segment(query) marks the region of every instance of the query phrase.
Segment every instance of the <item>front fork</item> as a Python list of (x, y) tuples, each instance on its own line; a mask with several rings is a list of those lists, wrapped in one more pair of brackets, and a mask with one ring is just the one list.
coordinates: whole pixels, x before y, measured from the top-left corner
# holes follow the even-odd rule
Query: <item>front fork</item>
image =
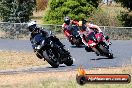
[(101, 54), (97, 48), (96, 47), (92, 47), (92, 49), (95, 53), (97, 56), (101, 55)]
[(95, 52), (97, 56), (102, 55), (99, 49), (100, 45), (100, 44), (107, 48), (108, 50), (109, 48), (109, 46), (104, 42), (102, 42), (98, 44), (91, 47), (94, 52)]
[(109, 44), (104, 43), (106, 42), (101, 42), (101, 45), (107, 49), (109, 49)]

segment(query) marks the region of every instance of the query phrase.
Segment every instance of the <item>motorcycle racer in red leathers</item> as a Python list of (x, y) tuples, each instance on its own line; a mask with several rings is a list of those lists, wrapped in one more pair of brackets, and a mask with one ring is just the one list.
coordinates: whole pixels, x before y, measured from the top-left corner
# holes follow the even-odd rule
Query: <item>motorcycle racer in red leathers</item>
[[(89, 52), (90, 50), (91, 52), (91, 49), (89, 45), (88, 44), (89, 38), (90, 40), (91, 35), (93, 35), (93, 33), (101, 33), (103, 35), (102, 31), (99, 26), (89, 23), (86, 23), (86, 21), (79, 21), (78, 26), (79, 24), (80, 33), (82, 40), (82, 42), (86, 45), (85, 50)], [(105, 38), (108, 43), (109, 41), (108, 36), (107, 38)]]
[(72, 20), (68, 17), (64, 17), (64, 22), (62, 26), (62, 31), (63, 29), (64, 34), (67, 38), (69, 41), (69, 43), (70, 41), (72, 45), (73, 43), (71, 37), (72, 36), (71, 29), (71, 25), (79, 26), (78, 25), (78, 21)]
[(82, 42), (87, 46), (89, 46), (86, 41), (85, 37), (88, 36), (91, 32), (95, 32), (94, 31), (93, 29), (97, 29), (95, 30), (101, 33), (102, 33), (102, 31), (99, 27), (99, 26), (89, 23), (85, 23), (84, 21), (79, 21), (78, 26), (79, 24), (80, 31), (80, 35), (83, 35), (81, 36), (82, 38)]

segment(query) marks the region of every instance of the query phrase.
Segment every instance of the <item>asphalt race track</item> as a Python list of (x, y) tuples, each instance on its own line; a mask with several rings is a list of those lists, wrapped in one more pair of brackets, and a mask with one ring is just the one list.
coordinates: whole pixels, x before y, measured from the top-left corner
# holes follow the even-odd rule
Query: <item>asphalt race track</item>
[[(0, 74), (12, 74), (22, 72), (36, 72), (53, 71), (62, 71), (73, 70), (81, 66), (86, 69), (89, 69), (103, 67), (113, 67), (124, 66), (128, 65), (132, 63), (132, 40), (112, 40), (112, 45), (110, 47), (114, 55), (114, 57), (113, 59), (109, 59), (105, 57), (99, 56), (95, 56), (97, 55), (93, 52), (86, 52), (84, 48), (85, 47), (76, 48), (78, 47), (71, 46), (69, 42), (65, 39), (61, 40), (64, 45), (66, 45), (66, 48), (69, 49), (69, 50), (71, 54), (74, 59), (74, 64), (71, 66), (66, 66), (62, 64), (59, 68), (53, 68), (49, 65), (40, 66), (38, 67), (27, 68), (15, 69), (17, 70), (0, 71)], [(20, 40), (4, 39), (0, 39), (0, 50), (7, 50), (22, 51), (26, 51), (33, 52), (31, 45), (29, 40)]]

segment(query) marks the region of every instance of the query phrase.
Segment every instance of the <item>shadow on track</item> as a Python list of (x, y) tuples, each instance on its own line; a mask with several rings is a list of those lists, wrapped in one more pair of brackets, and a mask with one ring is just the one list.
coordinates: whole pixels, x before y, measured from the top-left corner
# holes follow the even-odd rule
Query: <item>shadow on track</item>
[(85, 48), (85, 46), (69, 46), (72, 48)]
[[(64, 65), (60, 65), (58, 68), (62, 68), (69, 67), (74, 67), (75, 65), (68, 66)], [(48, 68), (53, 68), (55, 67), (49, 66), (45, 67)], [(57, 68), (56, 68), (56, 69), (57, 69)]]
[[(101, 60), (106, 59), (110, 60), (112, 59), (105, 57), (101, 57), (103, 58), (91, 59), (89, 60)], [(114, 58), (115, 57), (111, 58), (114, 59)]]

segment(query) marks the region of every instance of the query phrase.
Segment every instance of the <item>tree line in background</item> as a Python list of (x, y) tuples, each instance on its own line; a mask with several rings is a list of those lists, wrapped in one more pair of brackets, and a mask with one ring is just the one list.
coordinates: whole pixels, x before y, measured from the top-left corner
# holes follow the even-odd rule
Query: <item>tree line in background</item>
[(120, 16), (119, 17), (120, 22), (121, 21), (123, 26), (132, 26), (132, 0), (114, 0), (118, 3), (122, 3), (120, 4), (125, 8), (127, 8), (127, 11), (121, 12)]
[(57, 24), (61, 24), (63, 23), (63, 19), (65, 16), (69, 16), (72, 19), (76, 20), (80, 20), (84, 19), (88, 17), (90, 17), (91, 13), (96, 9), (97, 9), (98, 5), (98, 0), (49, 0), (49, 8), (46, 13), (44, 17), (44, 22), (48, 23)]
[(26, 22), (30, 20), (30, 17), (33, 13), (33, 8), (34, 8), (36, 4), (36, 0), (0, 0), (0, 19), (1, 17), (3, 21), (8, 22)]
[[(27, 22), (32, 18), (29, 18), (33, 15), (33, 11), (38, 11), (47, 9), (46, 10), (46, 12), (43, 17), (44, 23), (57, 24), (62, 24), (64, 16), (68, 16), (72, 19), (79, 20), (86, 19), (86, 20), (94, 22), (95, 24), (107, 26), (132, 26), (132, 17), (131, 13), (132, 9), (132, 1), (130, 0), (113, 0), (117, 2), (117, 3), (121, 3), (121, 5), (125, 8), (127, 8), (127, 11), (123, 12), (116, 17), (112, 17), (107, 13), (100, 9), (99, 4), (101, 1), (102, 0), (0, 0), (0, 17), (2, 21), (15, 22)], [(109, 13), (112, 14), (114, 13)]]

